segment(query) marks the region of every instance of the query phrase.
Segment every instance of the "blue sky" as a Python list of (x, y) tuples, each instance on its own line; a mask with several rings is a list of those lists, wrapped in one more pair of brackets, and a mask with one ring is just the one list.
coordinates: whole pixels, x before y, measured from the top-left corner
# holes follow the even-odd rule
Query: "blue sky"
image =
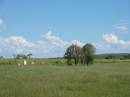
[(94, 44), (97, 50), (96, 54), (97, 53), (113, 53), (122, 52), (120, 53), (126, 52), (130, 53), (130, 35), (129, 31), (130, 25), (130, 0), (0, 0), (0, 54), (8, 57), (14, 54), (23, 53), (32, 53), (36, 57), (52, 57), (63, 56), (65, 50), (69, 45), (74, 44), (81, 46), (88, 42)]

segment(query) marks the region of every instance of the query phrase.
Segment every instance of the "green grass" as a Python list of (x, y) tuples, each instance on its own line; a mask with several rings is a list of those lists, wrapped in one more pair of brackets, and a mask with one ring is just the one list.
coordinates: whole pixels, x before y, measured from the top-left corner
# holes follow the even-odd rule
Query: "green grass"
[(130, 66), (129, 62), (106, 63), (106, 64), (101, 63), (101, 64), (97, 62), (98, 63), (88, 66), (81, 66), (53, 65), (30, 65), (18, 67), (17, 65), (0, 65), (0, 97), (130, 97)]

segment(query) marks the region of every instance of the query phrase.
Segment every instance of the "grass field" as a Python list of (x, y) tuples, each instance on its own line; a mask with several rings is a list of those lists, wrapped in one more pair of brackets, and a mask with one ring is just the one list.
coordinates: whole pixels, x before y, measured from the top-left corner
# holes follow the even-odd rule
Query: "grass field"
[(130, 63), (128, 62), (121, 62), (115, 63), (109, 62), (111, 63), (100, 63), (96, 62), (98, 63), (92, 65), (86, 66), (81, 66), (53, 65), (38, 65), (38, 64), (23, 66), (18, 67), (17, 65), (0, 65), (0, 97), (130, 97)]

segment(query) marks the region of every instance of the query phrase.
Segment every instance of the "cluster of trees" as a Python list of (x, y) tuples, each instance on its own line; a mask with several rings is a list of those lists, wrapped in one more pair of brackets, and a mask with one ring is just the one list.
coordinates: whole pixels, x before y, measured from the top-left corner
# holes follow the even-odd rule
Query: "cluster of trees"
[(114, 59), (114, 56), (110, 55), (109, 55), (104, 58), (106, 59)]
[(17, 59), (30, 59), (32, 55), (30, 52), (29, 54), (25, 55), (24, 54), (20, 54), (14, 55), (14, 58)]
[(74, 64), (73, 63), (74, 60), (75, 65), (80, 64), (87, 64), (87, 66), (90, 62), (92, 64), (93, 63), (94, 55), (96, 50), (94, 46), (92, 44), (86, 43), (88, 44), (85, 44), (82, 48), (78, 46), (73, 44), (67, 48), (66, 52), (65, 52), (64, 56), (67, 60), (67, 64), (70, 65)]

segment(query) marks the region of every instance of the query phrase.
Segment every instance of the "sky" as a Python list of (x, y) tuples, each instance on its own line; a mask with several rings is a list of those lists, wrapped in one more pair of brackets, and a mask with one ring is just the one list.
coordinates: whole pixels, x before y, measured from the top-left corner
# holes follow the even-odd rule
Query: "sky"
[(130, 26), (130, 0), (0, 0), (0, 56), (11, 57), (17, 54), (25, 54), (32, 53), (34, 57), (60, 57), (64, 55), (66, 48), (72, 44), (75, 44), (81, 47), (87, 43), (91, 43), (95, 46), (97, 54), (108, 53), (130, 53), (130, 34), (129, 30)]

